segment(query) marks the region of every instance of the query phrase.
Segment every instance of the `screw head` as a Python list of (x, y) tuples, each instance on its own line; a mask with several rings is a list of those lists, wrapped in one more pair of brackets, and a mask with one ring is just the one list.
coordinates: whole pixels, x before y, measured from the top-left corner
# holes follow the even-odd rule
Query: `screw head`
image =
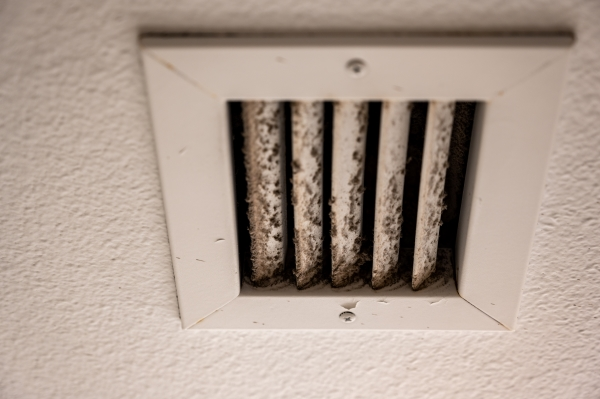
[(350, 59), (346, 65), (346, 69), (349, 75), (354, 78), (361, 78), (367, 74), (367, 68), (366, 64), (363, 60), (359, 59)]
[(356, 316), (354, 313), (347, 311), (340, 313), (339, 318), (340, 320), (345, 323), (351, 323), (355, 321), (356, 320)]

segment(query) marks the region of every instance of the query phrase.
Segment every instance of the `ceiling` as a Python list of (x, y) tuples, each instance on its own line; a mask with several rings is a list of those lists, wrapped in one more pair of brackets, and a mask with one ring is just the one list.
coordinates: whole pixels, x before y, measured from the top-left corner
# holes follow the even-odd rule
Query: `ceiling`
[[(219, 1), (202, 0), (160, 1), (0, 0), (0, 321), (0, 397), (13, 398), (325, 398), (585, 398), (600, 397), (600, 43), (600, 1), (543, 0), (431, 1), (281, 0)], [(576, 39), (569, 67), (535, 239), (523, 293), (517, 328), (513, 333), (398, 331), (394, 332), (242, 331), (181, 331), (147, 100), (137, 42), (140, 31), (178, 32), (195, 31), (508, 32), (574, 32)]]

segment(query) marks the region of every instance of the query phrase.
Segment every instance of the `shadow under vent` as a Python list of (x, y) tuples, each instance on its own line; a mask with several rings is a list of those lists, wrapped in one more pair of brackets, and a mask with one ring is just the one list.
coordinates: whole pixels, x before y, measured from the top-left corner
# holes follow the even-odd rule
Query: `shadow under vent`
[(271, 287), (292, 283), (300, 290), (324, 283), (336, 288), (351, 288), (369, 284), (374, 290), (390, 287), (402, 282), (410, 283), (413, 289), (423, 288), (437, 268), (453, 274), (454, 250), (471, 134), (476, 103), (470, 102), (330, 101), (314, 102), (245, 101), (228, 103), (234, 150), (241, 274), (245, 282), (258, 287)]

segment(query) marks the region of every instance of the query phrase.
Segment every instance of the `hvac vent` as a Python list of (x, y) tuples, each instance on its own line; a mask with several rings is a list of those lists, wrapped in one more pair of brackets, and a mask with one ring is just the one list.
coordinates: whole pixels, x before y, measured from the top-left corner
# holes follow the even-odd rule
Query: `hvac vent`
[[(145, 38), (142, 43), (181, 316), (183, 328), (265, 328), (446, 329), (505, 330), (514, 328), (530, 244), (532, 240), (570, 38), (553, 37), (501, 38), (195, 38)], [(461, 114), (473, 123), (472, 138), (468, 146), (469, 128), (462, 127), (463, 144), (456, 144), (457, 127), (453, 120)], [(423, 115), (421, 144), (410, 143), (413, 130), (418, 132), (418, 115)], [(441, 219), (453, 211), (458, 220), (439, 229)], [(469, 157), (463, 191), (460, 166), (465, 164), (467, 150)], [(419, 161), (417, 183), (409, 176)], [(410, 154), (416, 147), (423, 157)], [(453, 210), (443, 211), (453, 201)]]
[[(414, 290), (420, 288), (436, 268), (440, 227), (445, 220), (447, 227), (441, 230), (440, 271), (428, 284), (452, 272), (453, 251), (475, 107), (475, 103), (434, 102), (430, 104), (401, 101), (370, 102), (350, 101), (328, 102), (303, 102), (252, 101), (229, 105), (234, 138), (234, 154), (237, 178), (238, 230), (242, 270), (246, 283), (259, 287), (271, 287), (291, 283), (301, 290), (323, 284), (338, 288), (361, 287), (366, 281), (375, 289), (389, 288), (408, 280)], [(406, 242), (402, 249), (403, 255), (400, 263), (400, 243)], [(401, 269), (411, 275), (401, 278)], [(403, 230), (403, 219), (408, 219)], [(458, 122), (454, 124), (455, 110)]]

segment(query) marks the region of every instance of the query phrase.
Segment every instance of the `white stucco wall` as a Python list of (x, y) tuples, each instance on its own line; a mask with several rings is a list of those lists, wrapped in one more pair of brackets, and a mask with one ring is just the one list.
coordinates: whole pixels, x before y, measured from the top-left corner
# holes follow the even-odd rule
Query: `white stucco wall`
[[(0, 398), (9, 398), (455, 398), (600, 398), (600, 60), (600, 1), (542, 0), (436, 1), (332, 0), (164, 1), (0, 0)], [(145, 90), (136, 40), (141, 29), (179, 31), (187, 29), (213, 31), (253, 30), (538, 31), (574, 31), (577, 37), (564, 94), (544, 200), (523, 296), (518, 328), (514, 333), (418, 332), (225, 332), (181, 331)]]

